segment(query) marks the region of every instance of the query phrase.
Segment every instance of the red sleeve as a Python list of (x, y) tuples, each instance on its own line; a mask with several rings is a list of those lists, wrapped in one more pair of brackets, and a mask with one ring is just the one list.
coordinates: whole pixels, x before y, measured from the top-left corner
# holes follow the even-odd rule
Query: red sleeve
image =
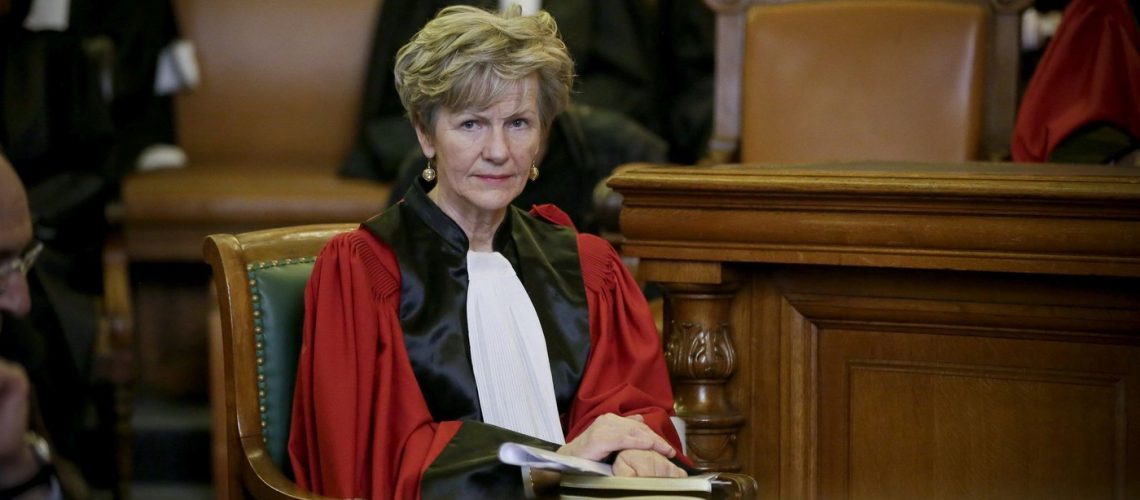
[(460, 427), (460, 422), (434, 423), (408, 362), (397, 313), (400, 287), (398, 266), (391, 250), (362, 229), (336, 237), (321, 251), (306, 290), (305, 319), (289, 441), (289, 454), (299, 486), (327, 496), (363, 498), (420, 498), (420, 477)]
[(1087, 125), (1105, 123), (1115, 126), (1135, 138), (1140, 137), (1140, 34), (1124, 0), (1074, 0), (1066, 9), (1057, 32), (1047, 48), (1025, 92), (1018, 115), (1012, 143), (1013, 160), (1020, 162), (1045, 162), (1055, 147), (1071, 134)]
[(533, 216), (543, 219), (549, 222), (576, 230), (570, 216), (553, 204), (537, 204), (532, 207), (529, 213)]
[[(602, 239), (592, 235), (581, 234), (579, 238), (579, 250), (588, 303), (591, 335), (591, 348), (585, 372), (569, 415), (567, 442), (579, 435), (599, 416), (609, 412), (624, 416), (642, 414), (647, 424), (679, 450), (683, 447), (669, 417), (674, 416), (672, 391), (663, 352), (663, 345), (644, 295), (614, 249)], [(686, 457), (682, 459), (688, 465), (692, 465)]]

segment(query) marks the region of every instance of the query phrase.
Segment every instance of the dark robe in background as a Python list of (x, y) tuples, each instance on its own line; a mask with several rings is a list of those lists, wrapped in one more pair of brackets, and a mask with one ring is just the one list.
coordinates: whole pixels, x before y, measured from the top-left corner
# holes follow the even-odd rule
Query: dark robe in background
[[(114, 130), (99, 83), (99, 68), (90, 43), (97, 37), (95, 7), (91, 1), (73, 0), (66, 31), (29, 31), (23, 26), (32, 2), (25, 0), (14, 0), (10, 12), (0, 17), (0, 154), (7, 156), (26, 188), (33, 225), (33, 237), (45, 243), (43, 253), (28, 274), (31, 308), (27, 318), (4, 318), (0, 342), (0, 356), (22, 363), (36, 392), (45, 423), (58, 453), (86, 465), (82, 444), (89, 420), (91, 353), (97, 330), (95, 298), (102, 286), (100, 252), (105, 226), (103, 209), (109, 186), (105, 173)], [(96, 462), (113, 463), (111, 454), (95, 452)], [(99, 479), (94, 470), (84, 467), (89, 478)]]
[[(353, 231), (334, 238), (319, 256), (306, 292), (306, 314), (288, 450), (298, 485), (325, 495), (360, 498), (521, 498), (523, 491), (521, 469), (498, 462), (498, 445), (513, 440), (552, 449), (558, 446), (483, 423), (468, 351), (466, 312), (468, 242), (462, 230), (427, 198), (422, 189), (413, 186), (400, 203)], [(644, 416), (646, 424), (680, 450), (680, 441), (671, 423), (672, 393), (659, 337), (645, 299), (613, 248), (596, 236), (574, 233), (561, 210), (537, 206), (530, 216), (513, 207), (494, 238), (493, 247), (511, 263), (533, 303), (545, 336), (557, 406), (567, 442), (582, 433), (597, 417), (607, 413)]]
[(1018, 115), (1012, 143), (1013, 160), (1020, 162), (1059, 162), (1102, 163), (1111, 161), (1140, 147), (1140, 32), (1125, 0), (1073, 0), (1064, 12), (1061, 24), (1042, 57), (1024, 95)]
[(658, 133), (670, 144), (669, 161), (680, 164), (694, 164), (707, 155), (708, 143), (713, 128), (713, 99), (715, 83), (715, 15), (702, 0), (659, 0), (657, 4), (661, 14), (661, 19), (658, 85), (662, 86), (662, 122)]
[[(576, 84), (571, 96), (574, 102), (616, 113), (665, 140), (670, 161), (691, 162), (703, 151), (711, 128), (713, 15), (700, 0), (544, 0), (542, 7), (554, 17), (575, 64)], [(459, 4), (474, 5), (490, 9), (499, 7), (496, 0), (385, 0), (378, 17), (364, 93), (358, 138), (341, 170), (346, 176), (388, 181), (397, 177), (409, 151), (418, 150), (415, 136), (395, 89), (392, 74), (397, 51), (443, 7)], [(606, 131), (584, 135), (583, 145), (605, 140)], [(637, 158), (631, 153), (623, 156), (624, 161), (659, 161), (653, 157)], [(577, 219), (581, 218), (573, 207), (559, 205)], [(546, 168), (562, 168), (561, 164), (545, 163)], [(545, 203), (555, 203), (554, 198), (538, 200)], [(609, 172), (617, 164), (604, 165)]]
[(156, 92), (156, 78), (158, 62), (163, 51), (180, 37), (173, 7), (170, 0), (101, 0), (100, 21), (101, 31), (110, 41), (114, 56), (111, 62), (112, 87), (111, 116), (116, 128), (116, 139), (109, 167), (111, 176), (118, 180), (135, 169), (140, 153), (151, 144), (176, 144), (173, 114), (173, 94), (161, 95)]
[(116, 488), (116, 458), (111, 454), (114, 435), (102, 431), (110, 427), (114, 406), (106, 376), (92, 357), (97, 332), (98, 298), (102, 293), (102, 248), (107, 229), (105, 205), (117, 196), (120, 179), (134, 168), (138, 152), (152, 142), (173, 142), (171, 115), (154, 106), (154, 76), (158, 53), (174, 36), (173, 14), (168, 0), (70, 0), (66, 30), (30, 31), (23, 26), (31, 6), (31, 0), (12, 0), (11, 9), (0, 17), (0, 152), (8, 158), (26, 187), (35, 238), (45, 243), (44, 250), (29, 276), (33, 303), (28, 318), (4, 320), (5, 332), (0, 337), (0, 354), (24, 363), (34, 384), (47, 428), (59, 453), (77, 462), (95, 489)]

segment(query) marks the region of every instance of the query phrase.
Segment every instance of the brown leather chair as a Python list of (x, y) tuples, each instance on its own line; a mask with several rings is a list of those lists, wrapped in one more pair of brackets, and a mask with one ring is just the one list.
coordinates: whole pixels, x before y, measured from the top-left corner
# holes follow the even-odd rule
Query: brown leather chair
[[(203, 251), (212, 268), (221, 315), (224, 357), (226, 461), (228, 465), (225, 480), (217, 483), (226, 492), (219, 495), (231, 498), (251, 496), (255, 498), (321, 498), (299, 488), (286, 474), (289, 469), (286, 446), (290, 423), (295, 375), (301, 340), (304, 312), (303, 293), (318, 252), (333, 235), (356, 228), (357, 224), (328, 224), (271, 229), (235, 235), (215, 234), (207, 238)], [(715, 493), (718, 498), (753, 498), (756, 490), (756, 482), (747, 475), (724, 473)]]
[(963, 161), (1001, 157), (1007, 149), (1016, 103), (1019, 13), (1029, 2), (992, 2), (961, 0), (818, 0), (814, 1), (734, 0), (705, 0), (718, 15), (716, 114), (710, 153), (714, 162), (810, 162), (864, 160)]
[(382, 209), (388, 197), (388, 185), (340, 178), (336, 174), (355, 134), (373, 23), (380, 0), (335, 0), (316, 2), (305, 0), (175, 0), (183, 36), (195, 44), (201, 75), (200, 86), (176, 98), (176, 122), (179, 144), (187, 154), (188, 166), (180, 169), (137, 173), (125, 179), (122, 191), (123, 219), (127, 249), (132, 261), (199, 261), (201, 240), (208, 234), (312, 223), (360, 221)]

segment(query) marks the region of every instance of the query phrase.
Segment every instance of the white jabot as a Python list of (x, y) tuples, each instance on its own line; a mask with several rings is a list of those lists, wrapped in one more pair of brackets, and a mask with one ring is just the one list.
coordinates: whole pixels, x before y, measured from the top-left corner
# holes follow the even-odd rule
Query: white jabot
[(504, 11), (511, 6), (518, 3), (522, 8), (522, 15), (532, 15), (538, 12), (542, 6), (542, 0), (499, 0), (500, 11)]
[(472, 364), (484, 422), (559, 444), (564, 443), (554, 392), (549, 360), (542, 328), (532, 302), (508, 261), (498, 252), (467, 252), (467, 265), (469, 283), (467, 301), (467, 318)]

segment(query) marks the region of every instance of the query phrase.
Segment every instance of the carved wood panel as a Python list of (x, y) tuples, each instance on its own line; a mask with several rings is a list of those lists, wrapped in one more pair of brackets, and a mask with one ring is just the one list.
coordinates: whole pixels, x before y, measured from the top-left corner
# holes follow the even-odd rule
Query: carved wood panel
[[(758, 481), (764, 498), (905, 497), (1140, 497), (1140, 308), (1140, 262), (1137, 257), (1140, 186), (1135, 170), (1100, 166), (868, 163), (790, 167), (735, 165), (709, 168), (651, 167), (628, 169), (609, 183), (626, 198), (621, 218), (624, 254), (641, 259), (642, 278), (691, 297), (674, 300), (678, 319), (703, 327), (679, 330), (691, 343), (700, 331), (709, 339), (727, 337), (735, 353), (735, 368), (706, 355), (698, 371), (674, 364), (679, 398), (704, 397), (719, 415), (739, 413), (744, 422), (735, 434), (735, 461)], [(730, 294), (719, 287), (730, 281), (743, 286)], [(701, 369), (717, 376), (695, 380)]]
[[(856, 498), (965, 498), (987, 493), (1004, 498), (1121, 498), (1123, 459), (1116, 452), (1125, 448), (1125, 415), (1117, 410), (1125, 405), (1129, 383), (1120, 374), (978, 365), (960, 365), (932, 362), (869, 361), (861, 358), (872, 352), (828, 346), (823, 350), (840, 350), (846, 359), (834, 361), (837, 379), (821, 379), (822, 398), (835, 406), (827, 411), (821, 432), (824, 459), (821, 496)], [(931, 345), (907, 353), (908, 357), (928, 350), (1001, 348), (978, 338), (933, 339)], [(1021, 358), (1036, 346), (1005, 346), (1013, 351), (1002, 364)], [(905, 334), (888, 334), (886, 342), (914, 350)], [(823, 334), (855, 342), (851, 331)], [(1079, 346), (1070, 346), (1074, 358), (1082, 357)], [(957, 340), (973, 346), (949, 346)]]
[[(780, 426), (755, 424), (781, 434), (779, 449), (749, 449), (749, 443), (741, 443), (742, 454), (780, 460), (778, 491), (769, 490), (761, 479), (761, 492), (785, 498), (1126, 498), (1140, 494), (1137, 458), (1140, 450), (1140, 364), (1140, 294), (1122, 280), (980, 273), (948, 273), (788, 266), (755, 284), (770, 289), (763, 300), (778, 303), (778, 319), (760, 320), (747, 335), (776, 335), (781, 339)], [(756, 408), (743, 403), (741, 410), (751, 423)], [(752, 473), (766, 478), (763, 464)]]

